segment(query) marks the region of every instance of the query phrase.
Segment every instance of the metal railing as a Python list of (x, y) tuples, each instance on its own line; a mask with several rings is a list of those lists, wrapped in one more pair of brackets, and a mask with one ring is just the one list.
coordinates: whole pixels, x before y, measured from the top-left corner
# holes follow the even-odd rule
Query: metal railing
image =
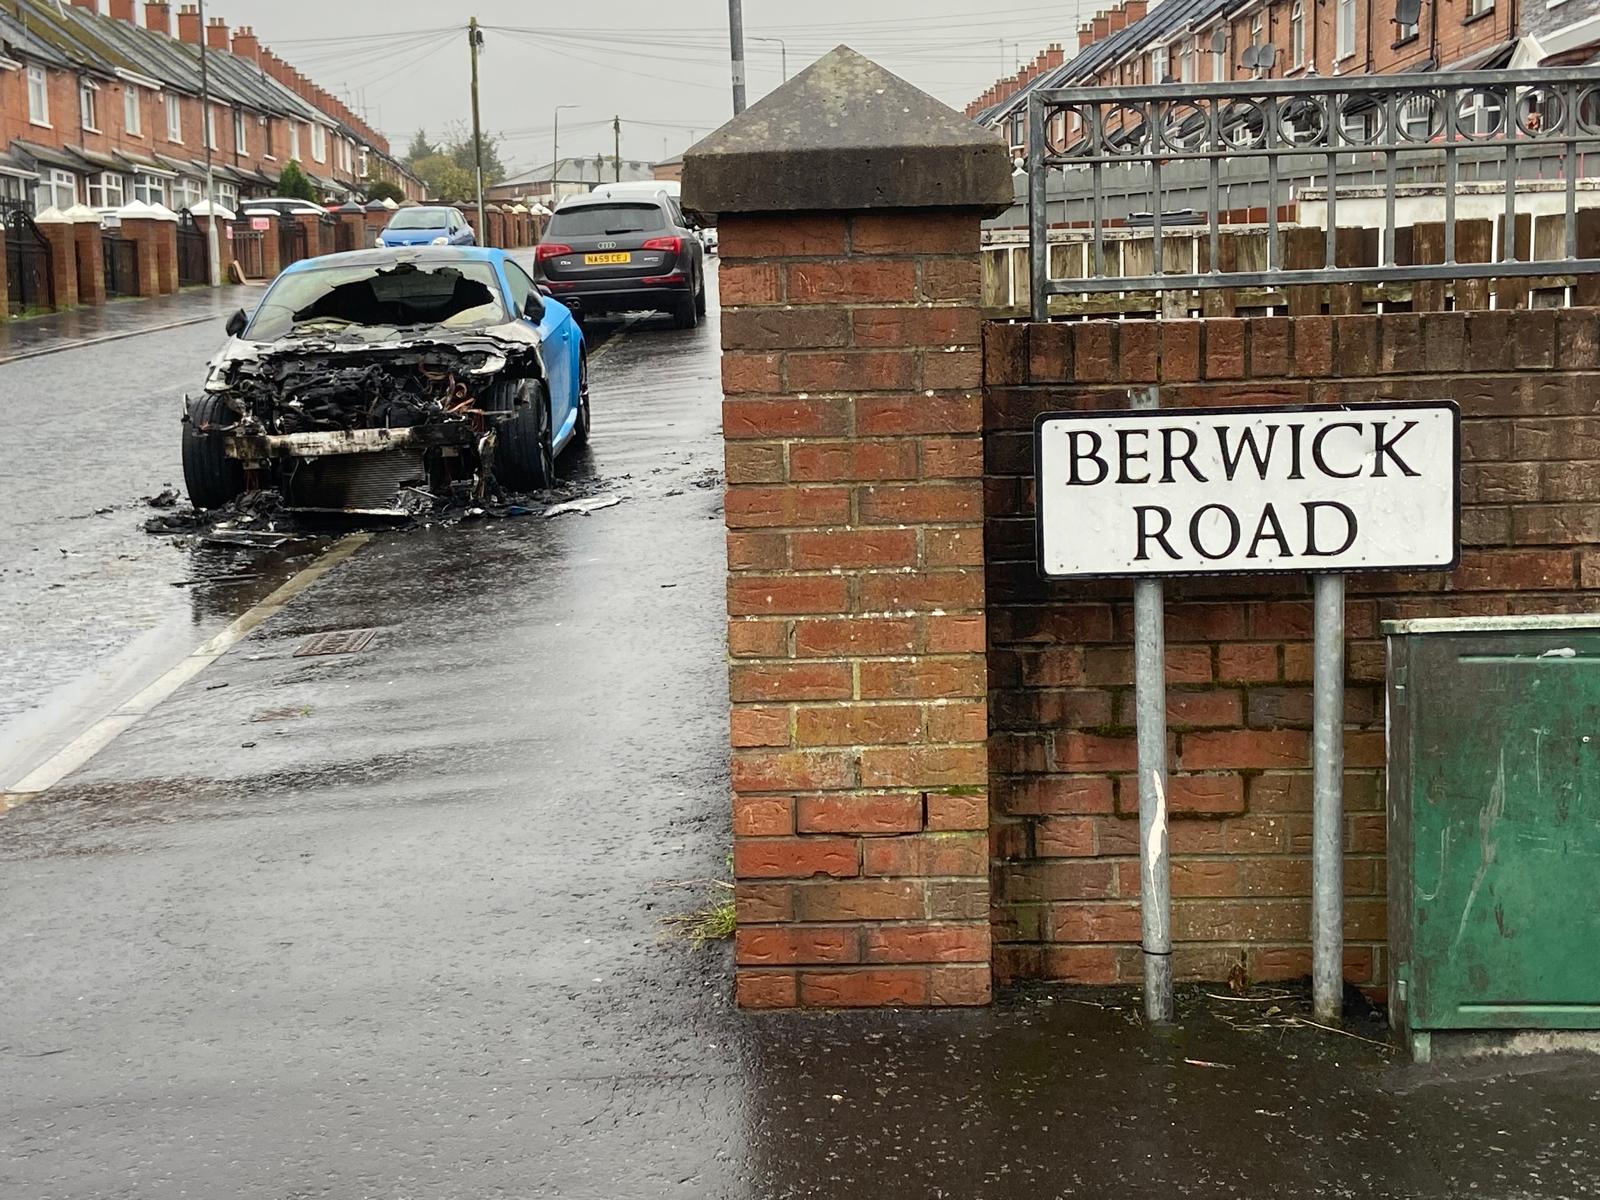
[[(1600, 259), (1579, 254), (1578, 187), (1585, 153), (1600, 149), (1600, 67), (1549, 70), (1450, 73), (1051, 90), (1030, 98), (1028, 172), (1032, 308), (1036, 319), (1046, 319), (1050, 296), (1125, 292), (1506, 278), (1600, 271)], [(1267, 237), (1262, 270), (1220, 270), (1219, 242), (1225, 221), (1224, 176), (1255, 175)], [(1051, 174), (1088, 193), (1090, 219), (1082, 278), (1052, 277), (1049, 250)], [(1370, 171), (1366, 198), (1382, 203), (1381, 230), (1376, 262), (1352, 267), (1339, 262), (1340, 180), (1356, 166)], [(1489, 187), (1502, 222), (1494, 251), (1459, 261), (1457, 203), (1469, 183), (1479, 196)], [(1316, 263), (1286, 263), (1283, 214), (1310, 193), (1324, 232)], [(1148, 272), (1135, 275), (1111, 266), (1106, 250), (1108, 228), (1148, 230), (1152, 248)], [(1396, 261), (1401, 203), (1409, 209), (1404, 224), (1443, 223), (1439, 261)], [(1519, 259), (1518, 215), (1529, 218), (1536, 209), (1564, 215), (1556, 253), (1535, 259), (1529, 249)], [(1163, 235), (1179, 222), (1190, 236), (1200, 230), (1204, 261), (1167, 265)], [(1113, 214), (1107, 192), (1148, 194), (1147, 210)], [(1167, 207), (1173, 195), (1187, 202), (1181, 211)]]

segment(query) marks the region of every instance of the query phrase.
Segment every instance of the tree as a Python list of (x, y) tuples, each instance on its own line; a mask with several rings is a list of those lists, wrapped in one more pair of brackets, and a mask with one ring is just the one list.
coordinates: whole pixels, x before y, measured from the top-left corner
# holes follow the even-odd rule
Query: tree
[(413, 172), (424, 181), (429, 198), (444, 200), (468, 199), (475, 196), (474, 176), (470, 171), (464, 170), (449, 155), (436, 154), (413, 161), (410, 165)]
[(394, 183), (386, 179), (380, 179), (371, 183), (366, 190), (369, 200), (392, 200), (398, 203), (406, 199), (405, 194), (401, 188)]
[(305, 174), (297, 161), (291, 160), (285, 165), (278, 182), (278, 194), (283, 197), (302, 199), (315, 202), (321, 200), (316, 187)]
[(416, 161), (434, 156), (439, 153), (439, 148), (429, 141), (425, 129), (419, 129), (414, 135), (406, 156), (407, 165), (413, 165)]
[[(474, 143), (470, 130), (459, 124), (453, 124), (447, 131), (447, 140), (438, 151), (448, 156), (470, 177), (475, 178), (475, 165)], [(486, 132), (483, 137), (483, 151), (482, 156), (485, 188), (489, 187), (505, 179), (508, 172), (500, 156), (499, 140)]]

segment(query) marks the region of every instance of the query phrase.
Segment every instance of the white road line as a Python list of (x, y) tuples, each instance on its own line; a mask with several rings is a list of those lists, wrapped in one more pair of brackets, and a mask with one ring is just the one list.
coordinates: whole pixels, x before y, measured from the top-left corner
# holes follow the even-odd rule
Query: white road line
[(346, 535), (315, 562), (289, 580), (108, 715), (95, 722), (77, 738), (8, 788), (0, 788), (0, 814), (36, 798), (91, 760), (139, 720), (298, 596), (371, 540), (371, 533)]

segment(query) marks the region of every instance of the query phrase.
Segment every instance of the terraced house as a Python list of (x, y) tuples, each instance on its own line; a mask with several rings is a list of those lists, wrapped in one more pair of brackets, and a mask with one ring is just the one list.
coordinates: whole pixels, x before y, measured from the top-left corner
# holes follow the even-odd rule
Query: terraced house
[[(141, 13), (131, 0), (83, 0), (0, 0), (0, 206), (41, 211), (83, 205), (109, 213), (135, 200), (180, 211), (204, 200), (204, 159), (211, 150), (217, 202), (229, 209), (252, 197), (273, 194), (285, 164), (296, 160), (328, 201), (359, 198), (378, 179), (387, 179), (419, 199), (424, 189), (392, 156), (388, 141), (340, 101), (265, 48), (248, 26), (231, 31), (223, 18), (203, 25), (196, 5), (144, 4)], [(201, 45), (206, 49), (210, 104), (202, 102)]]

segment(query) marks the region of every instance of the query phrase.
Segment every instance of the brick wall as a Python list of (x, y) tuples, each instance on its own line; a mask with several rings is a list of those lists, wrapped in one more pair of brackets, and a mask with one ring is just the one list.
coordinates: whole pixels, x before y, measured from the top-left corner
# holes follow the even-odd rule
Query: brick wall
[[(1454, 573), (1349, 576), (1345, 847), (1347, 978), (1364, 986), (1384, 983), (1383, 651), (1378, 622), (1400, 617), (1559, 612), (1592, 608), (1600, 579), (1600, 426), (1592, 392), (1600, 355), (1600, 309), (986, 326), (985, 460), (995, 964), (998, 980), (1037, 977), (1095, 983), (1138, 980), (1140, 972), (1130, 587), (1120, 582), (1041, 583), (1033, 566), (1032, 421), (1043, 410), (1126, 408), (1128, 388), (1160, 381), (1163, 406), (1456, 399), (1463, 412), (1463, 561)], [(1219, 979), (1240, 959), (1258, 981), (1296, 977), (1309, 971), (1311, 591), (1306, 577), (1170, 581), (1167, 613), (1175, 961), (1177, 977)]]
[(722, 216), (721, 235), (729, 587), (738, 997), (748, 1007), (983, 1004), (990, 992), (984, 633), (977, 212)]

